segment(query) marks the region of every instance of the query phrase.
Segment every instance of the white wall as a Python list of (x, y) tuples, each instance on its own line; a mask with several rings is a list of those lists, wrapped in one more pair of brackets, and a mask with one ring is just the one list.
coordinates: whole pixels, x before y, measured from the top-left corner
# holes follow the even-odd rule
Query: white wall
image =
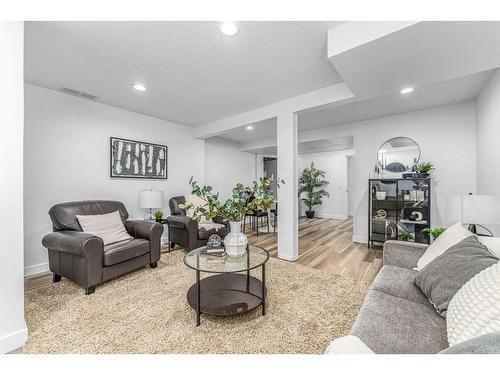
[[(476, 102), (476, 124), (477, 146), (477, 194), (487, 194), (500, 195), (500, 69), (496, 72), (480, 94)], [(495, 235), (500, 236), (500, 226), (494, 226), (489, 229), (492, 229)]]
[(240, 182), (244, 185), (250, 185), (256, 178), (256, 155), (254, 154), (240, 151), (238, 143), (222, 138), (213, 138), (205, 140), (205, 178), (206, 184), (212, 186), (215, 192), (219, 192), (220, 199), (224, 200), (230, 198), (232, 194), (232, 190), (236, 183)]
[(23, 22), (0, 22), (0, 79), (0, 144), (0, 203), (0, 237), (2, 244), (0, 255), (0, 353), (11, 351), (23, 345), (27, 338), (27, 330), (24, 318), (23, 242), (23, 90)]
[(433, 162), (436, 168), (433, 174), (431, 226), (445, 225), (446, 196), (450, 194), (476, 192), (476, 153), (475, 102), (466, 102), (432, 109), (325, 128), (306, 131), (300, 133), (301, 142), (316, 139), (328, 139), (332, 137), (354, 135), (354, 155), (351, 160), (351, 191), (353, 203), (354, 229), (354, 240), (366, 243), (367, 237), (367, 185), (376, 160), (377, 150), (383, 142), (392, 137), (403, 136), (413, 138), (421, 147), (421, 160)]
[[(339, 219), (347, 219), (348, 215), (348, 196), (347, 192), (348, 186), (348, 156), (353, 154), (353, 150), (345, 150), (341, 151), (334, 151), (303, 154), (299, 155), (299, 177), (304, 168), (309, 168), (313, 161), (316, 167), (326, 172), (325, 179), (330, 182), (325, 188), (329, 193), (329, 197), (323, 199), (323, 204), (314, 207), (316, 217), (332, 218)], [(300, 202), (299, 211), (301, 215), (305, 215), (305, 211), (308, 207), (302, 202)]]
[[(164, 191), (166, 215), (169, 197), (189, 192), (188, 180), (193, 175), (199, 182), (204, 182), (205, 155), (204, 141), (195, 139), (193, 129), (166, 121), (67, 95), (26, 83), (25, 88), (25, 158), (24, 162), (25, 194), (25, 244), (25, 273), (29, 275), (47, 270), (47, 252), (41, 244), (42, 237), (51, 231), (51, 222), (48, 215), (49, 208), (58, 202), (92, 199), (108, 199), (123, 201), (131, 218), (143, 218), (143, 212), (138, 206), (138, 190), (151, 188)], [(168, 180), (121, 179), (109, 177), (109, 136), (168, 145)]]

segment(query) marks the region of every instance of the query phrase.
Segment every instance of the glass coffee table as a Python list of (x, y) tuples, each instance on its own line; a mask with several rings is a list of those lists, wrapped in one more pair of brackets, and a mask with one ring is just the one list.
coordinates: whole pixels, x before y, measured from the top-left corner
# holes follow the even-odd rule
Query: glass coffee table
[[(190, 268), (196, 271), (196, 283), (187, 291), (187, 300), (191, 307), (196, 310), (196, 325), (200, 326), (200, 314), (223, 315), (233, 315), (247, 312), (262, 305), (262, 315), (265, 315), (265, 299), (267, 292), (265, 284), (265, 264), (269, 258), (269, 253), (260, 247), (249, 245), (245, 254), (239, 257), (231, 257), (227, 255), (219, 257), (203, 253), (206, 247), (196, 249), (186, 254), (183, 262)], [(250, 270), (262, 267), (261, 280), (250, 275)], [(201, 272), (216, 274), (205, 278), (200, 279)]]

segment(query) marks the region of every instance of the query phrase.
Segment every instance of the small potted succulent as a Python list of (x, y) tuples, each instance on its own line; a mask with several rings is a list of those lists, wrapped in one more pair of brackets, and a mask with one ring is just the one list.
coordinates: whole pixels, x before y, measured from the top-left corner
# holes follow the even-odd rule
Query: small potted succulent
[(399, 229), (398, 234), (398, 240), (402, 241), (413, 242), (414, 240), (415, 239), (413, 234), (406, 231), (402, 229)]
[(418, 178), (425, 178), (429, 177), (430, 173), (430, 172), (434, 170), (434, 165), (430, 162), (422, 162), (420, 163), (415, 165), (414, 168), (415, 172), (415, 177)]
[(163, 211), (159, 210), (156, 210), (154, 213), (155, 218), (157, 222), (159, 222), (163, 219), (163, 215), (164, 215)]

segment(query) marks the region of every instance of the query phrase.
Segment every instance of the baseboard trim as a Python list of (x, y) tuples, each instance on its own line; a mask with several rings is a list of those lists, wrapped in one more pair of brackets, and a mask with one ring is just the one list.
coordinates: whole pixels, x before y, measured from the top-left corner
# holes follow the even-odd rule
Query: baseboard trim
[[(324, 218), (340, 220), (347, 220), (348, 218), (348, 216), (336, 215), (325, 214), (319, 213), (317, 212), (314, 217), (315, 218)], [(303, 216), (305, 217), (305, 213)]]
[(24, 277), (32, 276), (43, 273), (49, 272), (49, 265), (46, 261), (46, 263), (42, 263), (25, 267), (24, 270)]
[(15, 350), (22, 347), (27, 342), (28, 336), (28, 330), (26, 326), (25, 328), (16, 332), (11, 333), (0, 338), (0, 353), (7, 353)]
[(367, 237), (359, 236), (353, 236), (353, 242), (366, 244), (368, 242), (368, 238)]

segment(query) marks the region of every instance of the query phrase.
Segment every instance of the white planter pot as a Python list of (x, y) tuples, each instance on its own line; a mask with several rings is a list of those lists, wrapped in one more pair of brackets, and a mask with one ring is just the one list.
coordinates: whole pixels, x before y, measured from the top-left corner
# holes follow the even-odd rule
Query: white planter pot
[(225, 237), (224, 241), (224, 245), (227, 255), (236, 257), (241, 256), (245, 254), (248, 242), (246, 237), (241, 231), (241, 221), (237, 222), (230, 222), (230, 233)]

